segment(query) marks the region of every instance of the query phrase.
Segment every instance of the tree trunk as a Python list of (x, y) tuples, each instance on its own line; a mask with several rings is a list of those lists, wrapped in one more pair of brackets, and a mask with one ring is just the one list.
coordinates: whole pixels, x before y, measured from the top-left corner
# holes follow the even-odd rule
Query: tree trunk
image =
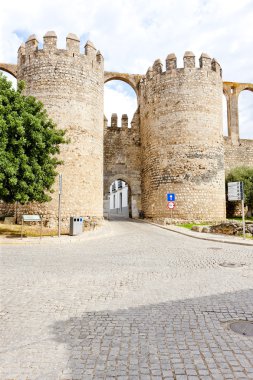
[(15, 224), (17, 224), (18, 214), (18, 203), (16, 200), (15, 205), (15, 215), (14, 213), (15, 220)]
[(252, 215), (252, 207), (250, 206), (248, 206), (248, 209), (246, 215), (247, 217), (251, 217)]

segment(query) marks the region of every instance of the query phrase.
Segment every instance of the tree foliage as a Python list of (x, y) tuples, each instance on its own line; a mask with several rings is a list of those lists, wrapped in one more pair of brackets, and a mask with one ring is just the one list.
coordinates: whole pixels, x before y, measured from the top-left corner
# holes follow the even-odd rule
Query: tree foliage
[(16, 91), (12, 88), (12, 84), (0, 72), (0, 199), (6, 202), (19, 202), (22, 204), (32, 201), (45, 202), (51, 199), (50, 194), (57, 173), (55, 168), (62, 163), (57, 157), (59, 150), (60, 144), (65, 143), (64, 131), (56, 128), (56, 126), (48, 116), (43, 106), (43, 104), (31, 96), (25, 96), (21, 93), (24, 88), (24, 82), (20, 82)]
[(252, 211), (253, 205), (253, 167), (247, 167), (241, 166), (243, 167), (237, 167), (233, 169), (227, 174), (226, 179), (226, 183), (229, 182), (243, 182), (244, 184), (245, 205), (247, 205)]

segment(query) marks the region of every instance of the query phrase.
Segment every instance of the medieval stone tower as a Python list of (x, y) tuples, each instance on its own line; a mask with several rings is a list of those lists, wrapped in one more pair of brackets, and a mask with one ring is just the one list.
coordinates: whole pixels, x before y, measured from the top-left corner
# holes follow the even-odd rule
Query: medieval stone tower
[(141, 82), (140, 91), (140, 131), (142, 142), (142, 204), (144, 212), (147, 217), (168, 217), (168, 212), (165, 201), (166, 193), (176, 193), (176, 207), (173, 211), (174, 217), (182, 219), (202, 219), (209, 220), (225, 218), (225, 185), (222, 116), (222, 87), (221, 70), (218, 63), (205, 54), (201, 54), (199, 67), (195, 67), (195, 55), (191, 52), (186, 52), (184, 56), (184, 68), (178, 69), (176, 56), (170, 53), (166, 60), (166, 71), (162, 72), (162, 64), (160, 60), (155, 61), (152, 67), (148, 69), (147, 74)]
[[(44, 37), (44, 43), (42, 49), (34, 35), (30, 36), (24, 45), (19, 48), (17, 65), (0, 63), (0, 68), (12, 74), (18, 79), (26, 82), (25, 94), (34, 96), (43, 102), (50, 116), (60, 128), (65, 129), (71, 143), (61, 147), (61, 158), (65, 162), (58, 170), (63, 176), (62, 213), (62, 222), (68, 226), (70, 216), (78, 215), (103, 218), (103, 198), (108, 205), (107, 197), (110, 185), (115, 179), (121, 179), (127, 182), (130, 191), (129, 202), (131, 216), (137, 219), (141, 213), (147, 218), (162, 219), (172, 216), (167, 207), (166, 193), (176, 193), (176, 207), (173, 211), (173, 218), (187, 220), (221, 220), (225, 218), (225, 171), (237, 166), (253, 166), (253, 140), (239, 139), (238, 98), (240, 92), (244, 90), (253, 91), (253, 84), (247, 83), (222, 82), (220, 65), (206, 54), (202, 54), (197, 66), (193, 52), (186, 52), (183, 58), (183, 68), (177, 68), (177, 57), (173, 53), (167, 56), (165, 71), (160, 60), (156, 60), (145, 75), (121, 73), (104, 71), (103, 58), (90, 41), (85, 44), (84, 52), (80, 52), (80, 41), (76, 35), (70, 33), (66, 39), (66, 49), (57, 49), (57, 35), (53, 32), (47, 32)], [(138, 106), (129, 128), (127, 115), (122, 116), (121, 123), (117, 122), (117, 115), (113, 114), (110, 126), (103, 116), (103, 87), (105, 82), (113, 79), (122, 80), (130, 84), (136, 93)], [(52, 201), (43, 205), (34, 204), (26, 205), (22, 208), (21, 213), (35, 212), (43, 214), (45, 220), (52, 226), (57, 225), (58, 195), (58, 183), (56, 183)], [(222, 122), (222, 98), (224, 92), (227, 100), (228, 122), (228, 137), (223, 137)], [(6, 205), (0, 202), (0, 213), (6, 214)]]
[[(70, 33), (66, 39), (66, 49), (57, 49), (57, 35), (53, 32), (45, 33), (43, 48), (39, 49), (37, 40), (34, 35), (30, 36), (25, 45), (21, 46), (18, 53), (18, 61), (17, 80), (24, 80), (26, 84), (25, 93), (34, 96), (43, 102), (50, 116), (60, 128), (67, 130), (67, 135), (70, 139), (70, 143), (61, 147), (61, 157), (64, 161), (64, 165), (58, 169), (63, 175), (62, 210), (63, 223), (68, 221), (69, 215), (91, 215), (99, 218), (103, 216), (103, 91), (104, 81), (103, 58), (90, 41), (86, 43), (84, 53), (80, 53), (80, 41), (76, 35)], [(56, 220), (58, 191), (56, 184), (52, 202), (41, 206), (45, 219), (50, 220), (51, 225)]]

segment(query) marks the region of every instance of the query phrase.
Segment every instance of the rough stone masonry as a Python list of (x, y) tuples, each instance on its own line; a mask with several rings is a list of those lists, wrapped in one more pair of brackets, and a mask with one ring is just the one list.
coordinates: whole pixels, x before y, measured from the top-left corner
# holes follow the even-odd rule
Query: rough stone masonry
[[(62, 223), (67, 225), (70, 215), (92, 216), (99, 219), (103, 217), (103, 198), (106, 199), (110, 184), (118, 178), (127, 182), (130, 193), (129, 201), (132, 216), (137, 218), (141, 212), (148, 218), (167, 218), (169, 211), (166, 207), (166, 192), (172, 192), (177, 194), (176, 207), (173, 212), (173, 218), (187, 220), (203, 220), (208, 221), (225, 219), (225, 171), (239, 165), (253, 166), (253, 140), (241, 140), (239, 134), (238, 109), (238, 97), (241, 91), (248, 90), (253, 91), (253, 84), (246, 83), (222, 82), (221, 67), (217, 61), (203, 52), (197, 66), (193, 52), (186, 52), (183, 57), (184, 68), (177, 68), (177, 57), (173, 54), (167, 55), (165, 71), (161, 60), (156, 60), (145, 75), (121, 73), (104, 71), (103, 57), (90, 41), (85, 44), (84, 52), (80, 53), (80, 39), (75, 35), (70, 33), (66, 39), (66, 49), (57, 49), (57, 35), (52, 31), (45, 34), (42, 50), (34, 34), (19, 48), (17, 65), (0, 63), (0, 69), (12, 74), (19, 80), (24, 80), (26, 84), (25, 94), (34, 96), (43, 102), (49, 114), (60, 128), (65, 129), (72, 143), (62, 147), (61, 154), (64, 164), (59, 170), (63, 175)], [(116, 79), (126, 81), (136, 92), (138, 106), (129, 129), (127, 115), (123, 115), (120, 126), (116, 114), (112, 115), (111, 127), (103, 116), (103, 87), (105, 82)], [(54, 226), (57, 222), (57, 185), (56, 183), (52, 201), (46, 204), (29, 204), (20, 208), (20, 213), (29, 212), (41, 213), (49, 226)], [(223, 92), (227, 98), (228, 121), (228, 137), (224, 138), (222, 124), (222, 96)], [(11, 206), (2, 204), (0, 212), (4, 214)]]

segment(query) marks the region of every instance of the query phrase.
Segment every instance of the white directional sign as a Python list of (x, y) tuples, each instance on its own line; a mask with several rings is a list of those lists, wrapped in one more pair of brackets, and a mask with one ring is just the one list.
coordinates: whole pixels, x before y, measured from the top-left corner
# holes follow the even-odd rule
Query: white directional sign
[(245, 228), (244, 203), (244, 186), (243, 182), (229, 182), (228, 185), (228, 200), (231, 201), (241, 201), (242, 211), (242, 215), (243, 233), (243, 237), (245, 240)]
[(242, 200), (243, 198), (243, 182), (229, 182), (228, 185), (228, 200), (231, 201), (235, 201)]

